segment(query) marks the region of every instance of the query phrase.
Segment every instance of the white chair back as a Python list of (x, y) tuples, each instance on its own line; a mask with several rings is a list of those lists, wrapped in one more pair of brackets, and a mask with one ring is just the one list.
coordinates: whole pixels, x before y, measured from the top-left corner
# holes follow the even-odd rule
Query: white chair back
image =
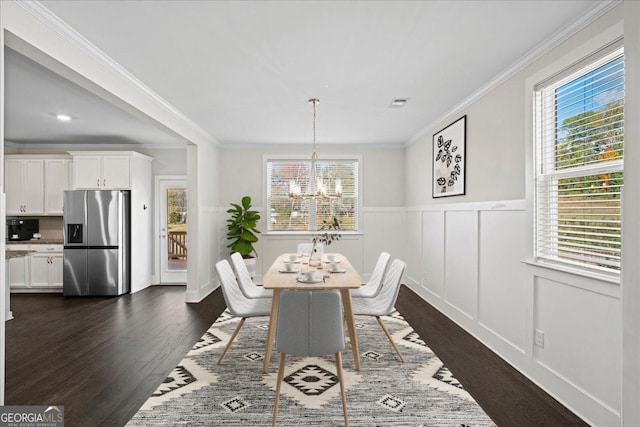
[(235, 270), (241, 292), (248, 298), (270, 298), (273, 292), (265, 289), (256, 285), (252, 278), (240, 253), (234, 252), (231, 256), (232, 263)]
[[(314, 247), (313, 243), (300, 243), (297, 247), (297, 253), (302, 254), (310, 255)], [(324, 245), (321, 243), (316, 243), (315, 245), (316, 253), (323, 254), (324, 252)]]
[(390, 254), (383, 251), (379, 256), (370, 279), (365, 286), (353, 290), (351, 293), (352, 298), (371, 298), (377, 296), (382, 288), (383, 278), (390, 260)]
[(375, 298), (376, 302), (376, 307), (383, 316), (392, 312), (399, 292), (402, 277), (406, 268), (406, 264), (402, 261), (395, 258), (389, 267), (384, 277), (382, 287), (379, 293)]

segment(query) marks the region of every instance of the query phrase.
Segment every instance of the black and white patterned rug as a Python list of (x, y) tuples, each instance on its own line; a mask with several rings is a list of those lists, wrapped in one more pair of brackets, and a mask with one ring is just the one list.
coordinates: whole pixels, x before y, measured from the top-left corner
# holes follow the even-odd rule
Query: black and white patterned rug
[[(343, 351), (343, 359), (349, 420), (351, 426), (451, 426), (462, 427), (495, 426), (490, 419), (426, 344), (397, 312), (383, 319), (398, 344), (406, 362), (401, 363), (375, 319), (367, 317), (356, 317), (361, 358), (361, 372), (355, 371), (350, 345)], [(270, 373), (262, 373), (268, 318), (248, 319), (221, 364), (216, 366), (216, 361), (239, 321), (225, 312), (216, 321), (131, 420), (127, 426), (246, 426), (271, 425), (279, 353), (273, 352)], [(299, 358), (288, 356), (278, 415), (278, 426), (331, 426), (344, 425), (339, 386), (335, 372), (335, 360), (332, 356)]]

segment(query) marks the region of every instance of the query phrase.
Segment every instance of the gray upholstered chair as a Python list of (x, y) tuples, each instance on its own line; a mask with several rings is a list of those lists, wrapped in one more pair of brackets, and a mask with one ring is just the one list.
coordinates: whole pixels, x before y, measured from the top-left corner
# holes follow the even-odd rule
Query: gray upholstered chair
[(228, 309), (232, 315), (241, 318), (239, 323), (219, 358), (216, 364), (220, 364), (222, 360), (247, 318), (265, 316), (270, 316), (271, 310), (271, 300), (264, 298), (248, 298), (241, 292), (230, 264), (227, 260), (220, 260), (215, 266), (217, 274), (220, 280), (223, 294)]
[(380, 254), (372, 274), (368, 282), (360, 288), (352, 290), (351, 293), (352, 298), (369, 298), (377, 296), (381, 289), (382, 285), (382, 281), (390, 259), (390, 254), (384, 251)]
[(234, 252), (231, 256), (231, 260), (233, 265), (241, 292), (248, 298), (272, 298), (273, 290), (267, 290), (260, 286), (256, 285), (252, 278), (240, 253)]
[(284, 374), (286, 354), (301, 356), (321, 356), (335, 352), (337, 374), (340, 386), (345, 424), (348, 427), (348, 420), (345, 389), (343, 380), (342, 363), (342, 351), (345, 347), (341, 293), (335, 289), (326, 291), (283, 291), (280, 296), (275, 348), (281, 352), (277, 378), (276, 393), (272, 422), (272, 426), (276, 425), (281, 385)]
[(394, 307), (398, 294), (402, 278), (406, 265), (403, 261), (396, 259), (391, 263), (382, 281), (382, 287), (377, 296), (370, 298), (354, 298), (352, 301), (354, 315), (360, 315), (375, 316), (401, 361), (404, 363), (404, 359), (392, 337), (382, 320), (381, 316), (388, 315), (394, 311)]

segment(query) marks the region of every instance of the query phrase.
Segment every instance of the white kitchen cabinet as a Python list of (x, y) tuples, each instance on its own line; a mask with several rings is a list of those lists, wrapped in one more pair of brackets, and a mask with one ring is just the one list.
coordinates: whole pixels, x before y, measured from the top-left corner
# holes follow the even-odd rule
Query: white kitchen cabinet
[(44, 159), (44, 206), (45, 214), (50, 215), (63, 215), (63, 192), (72, 188), (70, 181), (70, 168), (72, 164), (71, 159)]
[(31, 254), (30, 265), (30, 275), (29, 288), (42, 290), (47, 289), (62, 289), (63, 263), (63, 254), (61, 245), (31, 245), (32, 250), (36, 250), (36, 253)]
[(6, 214), (13, 216), (52, 215), (59, 216), (63, 214), (63, 192), (72, 188), (70, 180), (70, 168), (73, 160), (68, 156), (52, 155), (48, 156), (28, 155), (7, 155), (5, 158), (4, 169), (6, 200)]
[[(9, 276), (9, 282), (11, 290), (18, 289), (25, 289), (29, 288), (29, 255), (26, 256), (18, 257), (8, 259), (10, 275)], [(30, 245), (6, 245), (6, 250), (30, 250)]]
[(6, 155), (5, 160), (5, 169), (6, 213), (8, 215), (44, 215), (44, 162), (42, 159), (30, 158), (12, 158)]
[(12, 292), (62, 292), (63, 266), (63, 245), (29, 244), (14, 244), (6, 246), (7, 250), (30, 250), (35, 252), (23, 257), (12, 258), (7, 260), (10, 264), (9, 286)]
[(76, 152), (71, 152), (74, 157), (73, 166), (73, 175), (74, 187), (77, 189), (131, 189), (130, 170), (130, 155), (126, 154), (79, 154)]

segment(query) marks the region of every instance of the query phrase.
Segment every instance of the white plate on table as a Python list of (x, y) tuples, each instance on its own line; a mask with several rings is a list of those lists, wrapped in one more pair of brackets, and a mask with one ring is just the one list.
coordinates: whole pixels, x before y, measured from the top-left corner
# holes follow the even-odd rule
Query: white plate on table
[(348, 271), (345, 269), (339, 269), (335, 270), (326, 270), (330, 273), (345, 273)]
[(293, 270), (277, 270), (281, 273), (300, 273), (300, 269), (295, 269)]
[(317, 278), (311, 279), (313, 280), (308, 280), (304, 277), (298, 277), (297, 276), (296, 281), (300, 283), (311, 284), (315, 284), (323, 282), (324, 278), (323, 277)]
[(289, 263), (293, 264), (297, 264), (301, 263), (301, 260), (297, 260), (293, 261), (289, 260), (286, 260), (282, 261), (286, 264)]
[(322, 262), (330, 264), (335, 263), (341, 263), (341, 260), (337, 258), (333, 260), (327, 260), (324, 261)]

